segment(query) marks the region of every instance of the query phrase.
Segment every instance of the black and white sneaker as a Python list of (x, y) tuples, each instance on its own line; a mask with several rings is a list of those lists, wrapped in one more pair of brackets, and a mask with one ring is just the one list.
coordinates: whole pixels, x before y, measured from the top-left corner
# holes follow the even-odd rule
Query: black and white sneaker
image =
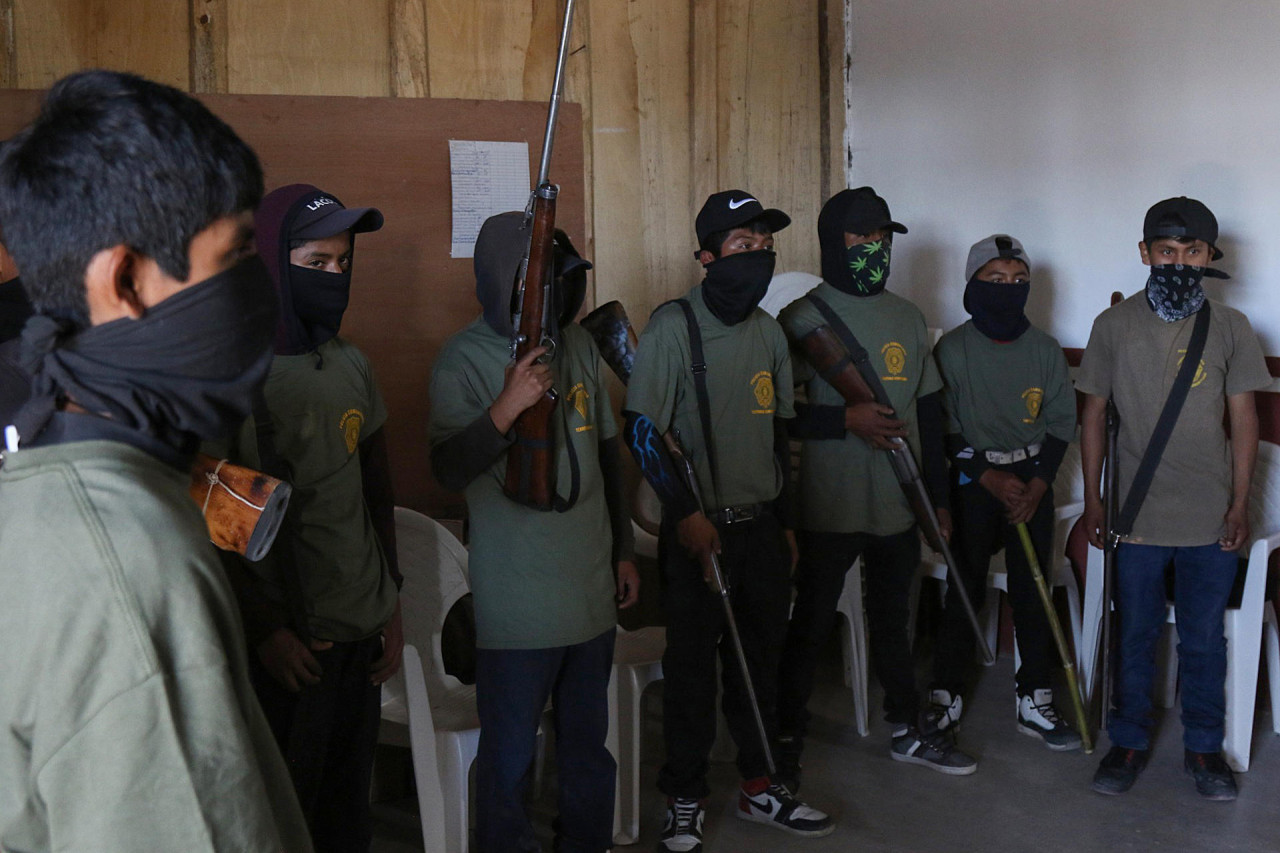
[(1017, 706), (1018, 732), (1042, 738), (1048, 748), (1054, 751), (1065, 751), (1080, 748), (1082, 744), (1081, 736), (1064, 722), (1053, 704), (1052, 689), (1035, 689), (1031, 695), (1019, 695)]
[(748, 790), (749, 782), (744, 784), (740, 792), (739, 806), (736, 813), (739, 818), (768, 825), (795, 835), (805, 837), (823, 837), (834, 831), (835, 824), (830, 816), (805, 804), (796, 798), (784, 787), (766, 780), (764, 788), (752, 794)]
[(963, 700), (960, 694), (952, 694), (949, 690), (941, 689), (933, 689), (930, 693), (930, 704), (928, 709), (925, 713), (926, 723), (925, 727), (943, 731), (955, 732), (959, 730), (960, 719), (963, 711)]
[(658, 853), (702, 853), (702, 831), (705, 813), (701, 802), (696, 799), (668, 798), (668, 812), (667, 821), (657, 848)]
[(977, 770), (977, 761), (957, 748), (950, 735), (936, 730), (925, 732), (915, 726), (907, 726), (894, 733), (891, 743), (891, 756), (894, 760), (922, 765), (948, 775), (970, 775)]

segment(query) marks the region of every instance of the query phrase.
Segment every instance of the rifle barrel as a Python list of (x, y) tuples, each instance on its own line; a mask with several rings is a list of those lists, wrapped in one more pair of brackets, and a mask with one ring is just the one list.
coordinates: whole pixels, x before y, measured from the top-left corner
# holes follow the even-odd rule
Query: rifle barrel
[(547, 182), (559, 108), (563, 86), (563, 79), (567, 58), (575, 0), (567, 0), (551, 97), (536, 187)]

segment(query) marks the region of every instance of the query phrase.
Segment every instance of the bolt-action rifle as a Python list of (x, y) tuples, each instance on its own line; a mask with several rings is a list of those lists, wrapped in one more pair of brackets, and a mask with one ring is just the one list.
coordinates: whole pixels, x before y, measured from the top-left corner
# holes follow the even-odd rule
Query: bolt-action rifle
[[(553, 257), (556, 205), (559, 188), (548, 179), (575, 0), (567, 0), (537, 182), (525, 211), (525, 224), (530, 233), (530, 241), (514, 281), (511, 351), (513, 364), (538, 345), (548, 349), (542, 360), (554, 359), (558, 330), (551, 290), (554, 282)], [(553, 386), (539, 401), (519, 415), (514, 426), (516, 441), (509, 451), (504, 493), (517, 502), (545, 512), (553, 509), (555, 494), (555, 438), (552, 421), (560, 396)]]

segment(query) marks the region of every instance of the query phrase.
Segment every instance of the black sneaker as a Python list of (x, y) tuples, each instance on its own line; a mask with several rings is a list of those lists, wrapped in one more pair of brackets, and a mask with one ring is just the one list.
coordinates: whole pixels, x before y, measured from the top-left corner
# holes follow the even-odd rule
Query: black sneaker
[(795, 735), (780, 735), (776, 740), (774, 751), (776, 770), (772, 777), (773, 781), (784, 786), (794, 795), (798, 795), (800, 787), (803, 766), (800, 762), (800, 758), (803, 748), (803, 739)]
[(1216, 801), (1227, 801), (1237, 799), (1237, 786), (1232, 772), (1220, 753), (1200, 753), (1187, 750), (1184, 753), (1184, 767), (1194, 778), (1197, 791), (1203, 798)]
[(1037, 689), (1030, 695), (1019, 695), (1017, 707), (1018, 730), (1025, 734), (1040, 737), (1049, 749), (1055, 751), (1064, 751), (1080, 748), (1082, 744), (1081, 736), (1064, 722), (1053, 704), (1053, 695), (1051, 689)]
[(958, 749), (948, 735), (940, 731), (922, 732), (917, 726), (908, 726), (891, 739), (891, 756), (894, 760), (922, 765), (948, 775), (970, 775), (976, 771), (977, 763), (975, 759)]
[(740, 819), (762, 823), (795, 835), (805, 837), (823, 837), (834, 831), (835, 823), (830, 816), (798, 800), (784, 787), (776, 783), (770, 783), (767, 787), (755, 794), (749, 794), (745, 787), (740, 790), (739, 808), (735, 812)]
[(1103, 794), (1114, 795), (1125, 793), (1131, 788), (1146, 765), (1150, 755), (1150, 750), (1129, 749), (1113, 746), (1100, 763), (1092, 782), (1093, 790)]
[(657, 847), (658, 853), (702, 853), (702, 831), (704, 819), (704, 810), (701, 802), (696, 799), (668, 798), (668, 813), (666, 825)]

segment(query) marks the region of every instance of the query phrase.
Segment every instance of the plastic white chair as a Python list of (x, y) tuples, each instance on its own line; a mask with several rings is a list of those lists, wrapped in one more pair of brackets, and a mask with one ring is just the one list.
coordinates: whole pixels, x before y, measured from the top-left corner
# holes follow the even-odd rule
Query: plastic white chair
[(868, 644), (863, 603), (863, 583), (860, 557), (852, 565), (846, 574), (843, 590), (837, 604), (837, 614), (843, 619), (840, 623), (845, 685), (851, 688), (853, 695), (855, 728), (860, 737), (869, 734), (868, 665), (867, 650)]
[(606, 743), (617, 764), (614, 817), (614, 842), (619, 845), (633, 844), (639, 839), (640, 797), (639, 772), (642, 722), (641, 701), (645, 687), (663, 677), (661, 662), (666, 643), (665, 627), (647, 627), (628, 632), (619, 626), (615, 641), (614, 660), (608, 691), (609, 713), (609, 731)]
[(444, 802), (437, 759), (436, 737), (421, 656), (414, 645), (405, 644), (401, 671), (383, 684), (381, 714), (383, 723), (379, 741), (410, 746), (415, 779), (425, 853), (446, 853)]
[[(1223, 753), (1228, 764), (1238, 772), (1248, 771), (1257, 691), (1257, 676), (1264, 632), (1264, 601), (1268, 562), (1272, 553), (1280, 546), (1280, 447), (1270, 442), (1259, 442), (1258, 457), (1251, 486), (1250, 519), (1252, 538), (1247, 554), (1246, 577), (1239, 607), (1229, 607), (1225, 613), (1224, 630), (1227, 641), (1226, 714)], [(1090, 548), (1085, 595), (1081, 671), (1088, 690), (1092, 685), (1096, 669), (1102, 614), (1102, 558), (1100, 550)], [(1157, 659), (1164, 668), (1157, 681), (1157, 701), (1165, 707), (1172, 707), (1176, 693), (1176, 643), (1170, 638), (1163, 638), (1162, 650)], [(1268, 675), (1272, 682), (1273, 710), (1273, 727), (1280, 732), (1275, 722), (1276, 681), (1280, 674), (1270, 666), (1274, 650), (1268, 645)], [(1168, 623), (1175, 623), (1177, 614), (1171, 602), (1168, 606)], [(1275, 664), (1280, 670), (1280, 651), (1276, 651)], [(1273, 620), (1270, 637), (1275, 637)]]
[[(395, 507), (398, 561), (405, 581), (400, 593), (405, 642), (427, 652), (420, 667), (435, 732), (435, 749), (443, 798), (445, 846), (447, 853), (466, 853), (468, 846), (468, 772), (477, 752), (480, 730), (473, 685), (465, 685), (445, 671), (442, 657), (441, 634), (445, 618), (456, 602), (469, 592), (466, 550), (446, 528), (426, 516), (404, 507)], [(420, 791), (423, 784), (421, 775), (417, 777)]]

